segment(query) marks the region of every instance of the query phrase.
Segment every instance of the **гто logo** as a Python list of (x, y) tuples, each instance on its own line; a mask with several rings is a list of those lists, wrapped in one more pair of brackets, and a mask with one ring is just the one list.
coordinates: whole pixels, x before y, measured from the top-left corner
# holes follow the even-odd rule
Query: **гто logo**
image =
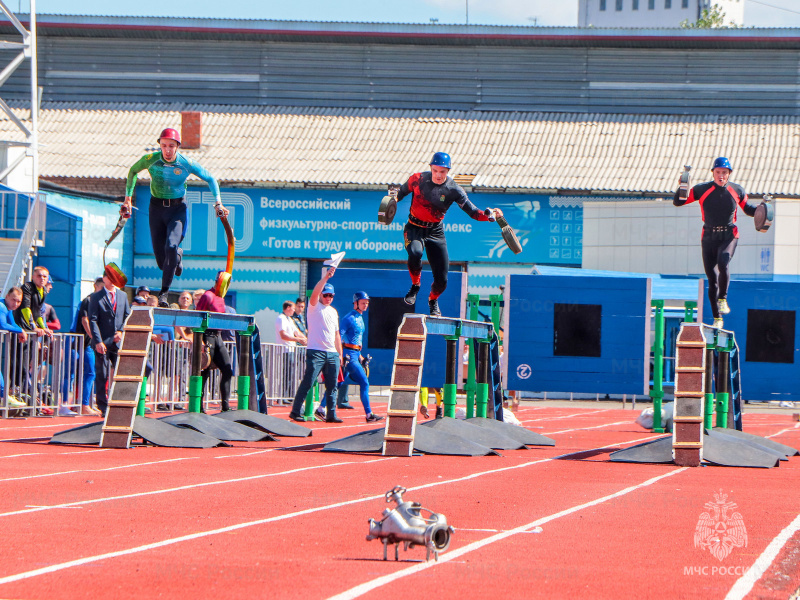
[(734, 547), (746, 547), (748, 538), (746, 528), (741, 514), (735, 511), (737, 504), (727, 501), (727, 495), (720, 490), (719, 494), (714, 494), (715, 502), (708, 502), (704, 506), (708, 511), (701, 514), (695, 529), (694, 540), (694, 546), (703, 549), (708, 549), (712, 555), (721, 561), (729, 555)]

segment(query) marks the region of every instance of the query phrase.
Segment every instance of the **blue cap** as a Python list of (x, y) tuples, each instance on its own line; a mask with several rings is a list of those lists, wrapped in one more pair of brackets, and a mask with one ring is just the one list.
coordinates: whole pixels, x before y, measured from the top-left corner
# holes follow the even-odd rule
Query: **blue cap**
[(714, 162), (712, 167), (712, 171), (717, 168), (725, 168), (731, 171), (733, 170), (732, 166), (727, 157), (718, 157)]
[(353, 302), (356, 302), (360, 300), (369, 300), (370, 298), (366, 292), (364, 291), (359, 291), (353, 294)]
[(322, 290), (322, 294), (335, 294), (334, 287), (331, 283), (326, 283), (323, 288)]
[(431, 166), (436, 166), (443, 167), (449, 169), (451, 168), (451, 160), (450, 155), (444, 152), (436, 152), (433, 157), (430, 163)]

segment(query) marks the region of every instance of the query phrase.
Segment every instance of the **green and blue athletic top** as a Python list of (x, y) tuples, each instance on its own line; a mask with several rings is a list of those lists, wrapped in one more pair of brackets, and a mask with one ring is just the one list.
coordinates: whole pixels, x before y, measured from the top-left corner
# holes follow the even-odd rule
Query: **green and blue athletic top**
[(184, 197), (186, 188), (186, 180), (192, 173), (206, 182), (213, 193), (217, 202), (221, 202), (220, 189), (217, 181), (209, 172), (196, 162), (177, 152), (174, 162), (167, 162), (163, 159), (161, 150), (144, 156), (131, 167), (128, 173), (126, 185), (126, 196), (132, 196), (138, 173), (144, 170), (148, 171), (151, 179), (150, 190), (153, 197), (164, 199), (174, 199)]

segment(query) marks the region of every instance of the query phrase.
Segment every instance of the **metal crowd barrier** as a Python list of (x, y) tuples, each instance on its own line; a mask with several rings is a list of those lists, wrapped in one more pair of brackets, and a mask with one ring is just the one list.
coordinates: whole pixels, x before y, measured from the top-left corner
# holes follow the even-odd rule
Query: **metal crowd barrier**
[(83, 390), (84, 338), (82, 334), (58, 333), (49, 338), (28, 334), (26, 342), (20, 341), (18, 333), (0, 332), (0, 356), (3, 387), (0, 397), (0, 417), (48, 416), (58, 414), (59, 408), (76, 410), (80, 408)]
[[(50, 338), (29, 336), (26, 342), (20, 342), (16, 333), (0, 332), (0, 371), (4, 384), (0, 400), (0, 418), (58, 415), (59, 409), (80, 412), (83, 394), (87, 391), (94, 407), (94, 388), (84, 391), (84, 338), (83, 334), (57, 333)], [(146, 406), (153, 412), (168, 412), (185, 409), (188, 398), (188, 387), (191, 365), (192, 343), (184, 341), (170, 341), (163, 344), (151, 344), (149, 359), (152, 369), (147, 382)], [(266, 392), (266, 400), (269, 406), (291, 402), (304, 372), (306, 349), (266, 343), (261, 345), (261, 353)], [(203, 410), (219, 410), (219, 369), (212, 369), (204, 395)], [(235, 370), (231, 385), (231, 407), (236, 409), (238, 364), (236, 343), (225, 342)]]

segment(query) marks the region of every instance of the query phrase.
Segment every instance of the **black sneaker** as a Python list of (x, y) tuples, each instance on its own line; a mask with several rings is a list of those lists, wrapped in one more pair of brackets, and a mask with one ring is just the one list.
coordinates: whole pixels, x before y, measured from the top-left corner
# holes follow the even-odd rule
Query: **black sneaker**
[(168, 295), (168, 291), (161, 291), (163, 292), (159, 293), (158, 300), (158, 306), (164, 308), (169, 308)]
[(435, 418), (438, 419), (443, 418), (443, 406), (438, 406), (436, 407)]
[(438, 305), (438, 301), (435, 299), (433, 299), (428, 301), (430, 312), (430, 316), (441, 316), (441, 312)]
[(343, 420), (335, 416), (329, 416), (324, 420), (328, 423), (343, 423)]
[(326, 417), (326, 413), (324, 411), (320, 410), (316, 410), (314, 414), (317, 420), (321, 421), (325, 421)]
[(182, 268), (182, 257), (183, 251), (180, 247), (177, 249), (178, 261), (175, 271), (175, 276), (181, 277), (183, 269)]
[(411, 287), (404, 298), (405, 303), (412, 306), (415, 304), (417, 295), (420, 290), (420, 286), (413, 283)]
[(289, 417), (292, 420), (298, 422), (305, 422), (305, 417), (302, 415), (290, 412)]
[(355, 407), (348, 403), (349, 404), (339, 404), (337, 405), (337, 409), (348, 409), (353, 410)]
[(370, 423), (372, 422), (376, 422), (380, 421), (384, 419), (384, 417), (376, 415), (372, 413), (367, 417), (366, 418), (366, 422)]

